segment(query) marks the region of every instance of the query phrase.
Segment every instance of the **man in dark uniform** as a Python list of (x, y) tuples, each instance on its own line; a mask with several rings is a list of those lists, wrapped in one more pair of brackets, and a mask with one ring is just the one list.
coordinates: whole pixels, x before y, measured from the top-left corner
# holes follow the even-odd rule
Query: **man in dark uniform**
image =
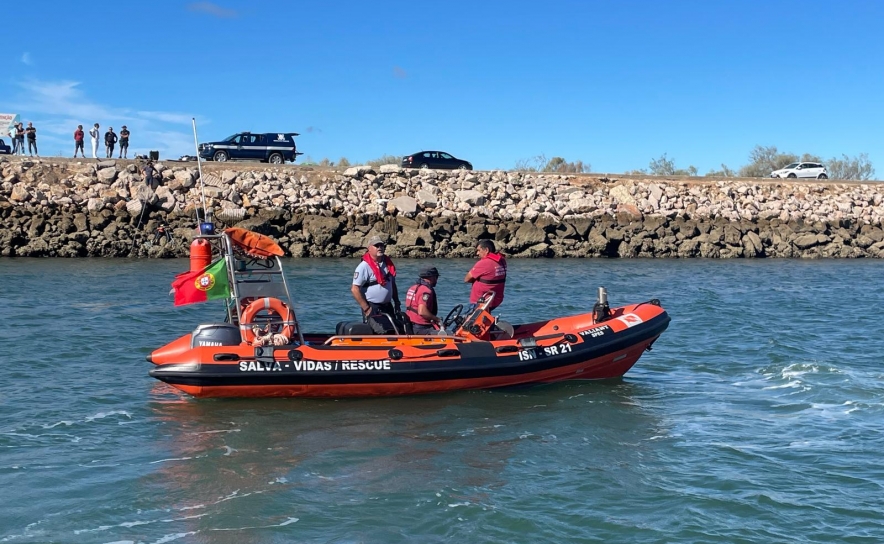
[[(15, 128), (15, 149), (17, 149), (18, 154), (24, 156), (24, 148), (25, 130), (22, 123), (18, 123)], [(14, 150), (13, 155), (17, 152)]]
[(29, 155), (35, 155), (39, 157), (39, 154), (37, 149), (36, 134), (36, 128), (34, 127), (32, 122), (29, 122), (27, 129), (25, 130), (28, 142)]
[(126, 159), (127, 157), (127, 152), (129, 145), (129, 139), (130, 133), (126, 125), (123, 125), (121, 131), (119, 135), (119, 143), (120, 147), (119, 158)]
[(109, 127), (108, 131), (106, 132), (104, 137), (105, 139), (107, 158), (113, 158), (114, 148), (118, 138), (112, 127)]

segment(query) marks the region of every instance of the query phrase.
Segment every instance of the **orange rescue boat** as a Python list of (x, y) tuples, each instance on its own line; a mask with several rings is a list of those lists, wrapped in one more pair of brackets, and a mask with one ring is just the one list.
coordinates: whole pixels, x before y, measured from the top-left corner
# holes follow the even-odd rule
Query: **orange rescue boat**
[(591, 312), (514, 326), (494, 318), (488, 311), (493, 296), (487, 296), (465, 314), (461, 305), (455, 306), (446, 318), (438, 335), (408, 335), (409, 326), (391, 316), (375, 316), (373, 327), (360, 321), (339, 323), (335, 334), (303, 334), (295, 315), (281, 261), (282, 250), (268, 237), (240, 229), (229, 229), (223, 233), (198, 236), (209, 241), (225, 261), (229, 293), (225, 298), (227, 321), (198, 325), (195, 330), (152, 352), (146, 359), (155, 365), (149, 375), (195, 397), (343, 397), (394, 396), (554, 382), (573, 379), (588, 380), (622, 377), (667, 328), (670, 318), (657, 299), (610, 309), (604, 288), (599, 288), (599, 299)]

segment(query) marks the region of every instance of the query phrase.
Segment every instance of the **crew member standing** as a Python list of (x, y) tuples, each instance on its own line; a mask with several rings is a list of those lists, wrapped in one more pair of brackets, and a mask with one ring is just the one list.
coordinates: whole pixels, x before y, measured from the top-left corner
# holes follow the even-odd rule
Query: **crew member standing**
[(372, 236), (368, 242), (367, 250), (355, 271), (350, 293), (361, 307), (364, 321), (371, 314), (384, 313), (393, 316), (400, 310), (400, 303), (395, 280), (396, 272), (395, 267), (391, 259), (385, 255), (386, 243), (378, 236)]
[(470, 298), (471, 304), (476, 304), (483, 294), (490, 291), (494, 293), (494, 297), (488, 309), (490, 312), (502, 303), (504, 296), (504, 290), (507, 273), (507, 264), (504, 256), (496, 251), (494, 243), (490, 240), (480, 240), (477, 244), (476, 253), (479, 260), (467, 274), (464, 279), (464, 283), (472, 283)]
[(78, 150), (81, 153), (83, 158), (85, 158), (84, 143), (84, 138), (85, 134), (82, 125), (78, 125), (77, 129), (74, 131), (73, 135), (75, 142), (75, 151), (74, 158), (76, 158)]
[(438, 310), (437, 298), (434, 288), (437, 283), (439, 275), (438, 270), (434, 267), (425, 267), (420, 270), (418, 283), (409, 288), (405, 299), (406, 313), (413, 325), (414, 334), (420, 335), (433, 334), (438, 330), (433, 326), (434, 323), (441, 324), (441, 319), (437, 316)]
[(126, 126), (127, 125), (123, 125), (121, 131), (119, 135), (119, 139), (120, 151), (119, 158), (126, 159), (127, 157), (127, 152), (129, 145), (129, 139), (130, 133)]
[(29, 155), (35, 155), (39, 157), (37, 146), (36, 137), (36, 129), (30, 121), (26, 130), (25, 130), (28, 142)]
[(99, 124), (95, 123), (93, 128), (89, 132), (91, 139), (93, 158), (97, 159), (97, 152), (99, 143), (100, 135)]

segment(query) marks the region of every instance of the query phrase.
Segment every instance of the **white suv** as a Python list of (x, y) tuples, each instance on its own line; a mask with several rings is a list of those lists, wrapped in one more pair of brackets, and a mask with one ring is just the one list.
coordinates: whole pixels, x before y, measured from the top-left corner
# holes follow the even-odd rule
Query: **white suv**
[(811, 162), (796, 162), (788, 165), (781, 169), (771, 172), (770, 177), (775, 178), (805, 178), (828, 179), (827, 171), (825, 166), (819, 163)]

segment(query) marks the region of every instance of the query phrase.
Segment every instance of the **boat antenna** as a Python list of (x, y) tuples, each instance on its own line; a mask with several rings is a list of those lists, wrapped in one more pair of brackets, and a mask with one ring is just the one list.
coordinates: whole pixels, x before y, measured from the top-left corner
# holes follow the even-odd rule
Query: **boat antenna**
[[(201, 165), (200, 153), (199, 148), (195, 118), (192, 118), (192, 122), (198, 168), (200, 180), (201, 203), (203, 212), (203, 221), (208, 221), (206, 202), (204, 187), (204, 180)], [(200, 222), (199, 213), (197, 210), (197, 221)]]

